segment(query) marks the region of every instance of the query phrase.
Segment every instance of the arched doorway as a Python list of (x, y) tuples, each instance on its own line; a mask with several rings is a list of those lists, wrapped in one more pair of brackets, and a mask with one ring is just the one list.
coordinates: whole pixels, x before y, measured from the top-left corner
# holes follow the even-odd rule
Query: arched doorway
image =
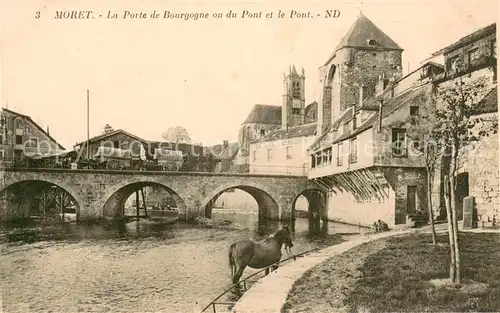
[(114, 218), (118, 219), (127, 218), (146, 218), (165, 222), (172, 221), (184, 216), (187, 211), (187, 207), (183, 199), (172, 189), (162, 184), (154, 182), (136, 182), (124, 186), (115, 191), (106, 201), (103, 208), (103, 216), (107, 218)]

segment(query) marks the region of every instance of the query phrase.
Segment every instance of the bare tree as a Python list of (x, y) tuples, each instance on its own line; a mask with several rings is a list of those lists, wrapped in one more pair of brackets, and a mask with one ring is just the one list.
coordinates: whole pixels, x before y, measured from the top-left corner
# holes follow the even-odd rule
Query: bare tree
[(189, 134), (185, 128), (181, 126), (175, 126), (177, 127), (172, 127), (162, 134), (162, 136), (166, 141), (176, 143), (190, 143), (191, 139)]
[(421, 115), (411, 116), (408, 119), (410, 136), (411, 136), (416, 140), (415, 144), (411, 147), (415, 152), (423, 156), (425, 165), (427, 184), (427, 201), (429, 220), (431, 226), (432, 240), (432, 244), (437, 244), (437, 239), (434, 222), (434, 217), (432, 197), (433, 185), (436, 167), (439, 163), (442, 154), (442, 150), (439, 145), (436, 131), (436, 121), (433, 109), (435, 106), (432, 101), (430, 105), (426, 106), (427, 110)]
[[(487, 90), (486, 78), (482, 78), (466, 81), (462, 77), (448, 85), (438, 87), (436, 94), (435, 127), (436, 136), (449, 154), (449, 169), (445, 176), (445, 200), (448, 222), (451, 260), (450, 267), (450, 279), (452, 282), (461, 283), (461, 267), (456, 203), (455, 198), (457, 185), (456, 178), (458, 170), (458, 161), (464, 152), (463, 148), (472, 142), (476, 142), (480, 140), (491, 133), (497, 133), (498, 124), (484, 124), (482, 118), (478, 116), (481, 102)], [(478, 131), (473, 131), (479, 127), (483, 128)]]

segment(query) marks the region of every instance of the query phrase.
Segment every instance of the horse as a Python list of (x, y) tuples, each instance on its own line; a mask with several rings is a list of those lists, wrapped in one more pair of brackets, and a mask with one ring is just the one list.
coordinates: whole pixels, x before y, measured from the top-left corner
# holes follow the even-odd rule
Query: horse
[[(242, 275), (245, 268), (248, 266), (255, 269), (258, 269), (266, 268), (266, 274), (269, 274), (269, 267), (265, 268), (281, 260), (282, 254), (281, 250), (284, 243), (287, 254), (290, 254), (290, 249), (293, 245), (290, 232), (287, 226), (284, 226), (263, 240), (257, 242), (249, 239), (241, 240), (230, 245), (229, 250), (229, 263), (231, 270), (231, 275), (233, 284), (237, 283)], [(275, 265), (272, 270), (276, 270), (279, 267)]]

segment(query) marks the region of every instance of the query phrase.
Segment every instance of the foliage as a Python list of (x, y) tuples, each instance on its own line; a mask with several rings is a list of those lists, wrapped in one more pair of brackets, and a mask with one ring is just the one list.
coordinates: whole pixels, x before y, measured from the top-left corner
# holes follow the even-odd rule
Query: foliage
[(456, 178), (459, 166), (459, 162), (464, 152), (463, 148), (489, 134), (497, 132), (498, 124), (484, 123), (484, 119), (479, 114), (481, 110), (481, 102), (488, 90), (486, 78), (470, 79), (462, 77), (437, 87), (434, 99), (436, 105), (433, 115), (435, 119), (433, 133), (448, 156), (449, 164), (444, 183), (450, 247), (451, 260), (450, 265), (450, 281), (461, 283), (461, 262), (456, 203), (455, 198), (457, 185)]
[(435, 101), (437, 105), (434, 113), (436, 125), (435, 133), (446, 146), (451, 146), (453, 140), (458, 140), (459, 147), (478, 140), (490, 133), (490, 131), (496, 133), (497, 125), (492, 124), (492, 129), (482, 129), (477, 132), (473, 130), (478, 126), (484, 126), (484, 119), (479, 116), (481, 101), (488, 90), (487, 85), (486, 78), (483, 77), (478, 79), (465, 81), (463, 78), (458, 79), (450, 85), (439, 86), (435, 96)]
[(162, 134), (162, 136), (166, 141), (176, 143), (189, 143), (191, 142), (191, 138), (189, 134), (185, 128), (181, 126), (175, 126), (177, 127), (172, 127)]

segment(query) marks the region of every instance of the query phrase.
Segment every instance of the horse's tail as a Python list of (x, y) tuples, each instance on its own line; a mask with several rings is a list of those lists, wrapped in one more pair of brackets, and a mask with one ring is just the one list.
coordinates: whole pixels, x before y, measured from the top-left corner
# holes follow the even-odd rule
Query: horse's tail
[(235, 269), (235, 261), (233, 255), (233, 251), (235, 247), (235, 245), (234, 243), (230, 245), (229, 250), (228, 256), (229, 258), (229, 264), (231, 271), (231, 279), (234, 275)]

